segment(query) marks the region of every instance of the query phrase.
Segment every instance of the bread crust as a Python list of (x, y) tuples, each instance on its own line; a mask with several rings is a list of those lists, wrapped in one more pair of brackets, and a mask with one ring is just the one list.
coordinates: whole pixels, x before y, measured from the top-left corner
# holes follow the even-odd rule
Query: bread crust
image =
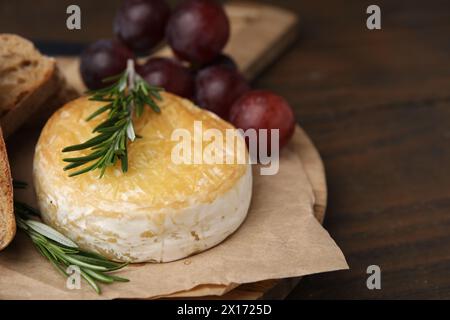
[[(41, 123), (45, 120), (58, 108), (68, 101), (73, 99), (79, 95), (76, 92), (67, 82), (58, 67), (55, 59), (44, 56), (34, 49), (33, 54), (38, 55), (33, 59), (39, 59), (46, 66), (45, 70), (40, 70), (40, 74), (39, 81), (35, 81), (30, 88), (25, 91), (23, 96), (16, 105), (11, 105), (4, 108), (4, 114), (0, 116), (0, 125), (3, 130), (3, 134), (5, 139), (12, 135), (17, 129), (26, 123)], [(27, 40), (15, 35), (7, 34), (0, 34), (4, 38), (10, 39), (11, 42), (18, 43), (22, 43), (32, 47), (32, 43)]]
[(8, 159), (6, 148), (3, 137), (1, 126), (0, 129), (0, 251), (7, 247), (14, 237), (16, 232), (16, 226), (14, 212), (12, 179)]
[(53, 67), (46, 72), (42, 82), (36, 85), (21, 101), (0, 119), (0, 124), (3, 129), (5, 140), (29, 119), (28, 118), (38, 112), (41, 107), (45, 107), (45, 101), (59, 88), (62, 78), (57, 70), (55, 61), (53, 61)]

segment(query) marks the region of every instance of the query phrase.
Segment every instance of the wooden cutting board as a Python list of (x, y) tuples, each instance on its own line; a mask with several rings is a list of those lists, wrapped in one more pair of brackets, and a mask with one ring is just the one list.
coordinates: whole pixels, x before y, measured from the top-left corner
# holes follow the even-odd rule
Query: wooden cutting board
[[(235, 59), (240, 69), (249, 80), (253, 80), (265, 67), (276, 61), (277, 57), (291, 44), (297, 39), (299, 24), (299, 17), (293, 13), (279, 8), (260, 4), (254, 2), (236, 3), (232, 2), (225, 6), (231, 22), (231, 39), (224, 51)], [(316, 149), (302, 129), (297, 128), (295, 141), (300, 144), (301, 155), (299, 154), (315, 194), (316, 200), (314, 211), (319, 221), (323, 221), (325, 210), (327, 194), (325, 176), (321, 159)], [(286, 297), (299, 282), (300, 278), (269, 280), (256, 283), (241, 285), (237, 284), (229, 287), (216, 287), (217, 294), (227, 292), (222, 298), (227, 299), (250, 299), (273, 298), (280, 299)], [(75, 57), (59, 57), (58, 62), (69, 83), (82, 93), (85, 89), (79, 74), (79, 60)], [(178, 297), (204, 296), (204, 288), (200, 287), (185, 293), (179, 293)], [(172, 56), (170, 48), (164, 47), (154, 54), (157, 56)], [(212, 287), (207, 287), (209, 293)]]
[[(307, 135), (298, 125), (292, 143), (298, 144), (292, 147), (296, 150), (301, 150), (298, 155), (302, 162), (303, 167), (310, 182), (315, 196), (314, 213), (317, 218), (322, 224), (325, 216), (327, 197), (327, 187), (324, 169), (322, 161), (318, 152)], [(267, 280), (254, 283), (239, 285), (222, 296), (205, 296), (201, 293), (205, 290), (211, 290), (210, 286), (197, 288), (188, 292), (172, 296), (175, 297), (191, 297), (195, 296), (204, 299), (248, 300), (267, 299), (284, 299), (299, 283), (302, 277), (283, 279), (273, 280)], [(217, 291), (224, 290), (218, 286)]]

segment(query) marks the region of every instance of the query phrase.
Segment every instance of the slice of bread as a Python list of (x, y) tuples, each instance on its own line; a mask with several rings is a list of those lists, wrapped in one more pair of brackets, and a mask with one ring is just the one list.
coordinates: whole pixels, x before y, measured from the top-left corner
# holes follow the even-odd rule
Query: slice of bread
[(13, 188), (11, 174), (5, 145), (2, 134), (1, 127), (0, 130), (0, 250), (4, 249), (13, 239), (16, 231), (13, 200)]
[(67, 83), (59, 69), (55, 60), (41, 54), (30, 41), (13, 34), (0, 34), (0, 250), (6, 247), (14, 237), (16, 229), (14, 212), (12, 179), (4, 140), (12, 134), (21, 126), (25, 124), (29, 127), (42, 125), (55, 110), (79, 95), (77, 91)]
[[(50, 100), (66, 87), (67, 83), (58, 68), (55, 59), (44, 56), (38, 51), (30, 41), (13, 34), (0, 34), (0, 121), (5, 139), (31, 118), (38, 117), (41, 112), (49, 114), (55, 110), (55, 102)], [(61, 101), (58, 107), (68, 101)], [(71, 95), (69, 100), (76, 97)], [(51, 104), (53, 110), (49, 110)]]

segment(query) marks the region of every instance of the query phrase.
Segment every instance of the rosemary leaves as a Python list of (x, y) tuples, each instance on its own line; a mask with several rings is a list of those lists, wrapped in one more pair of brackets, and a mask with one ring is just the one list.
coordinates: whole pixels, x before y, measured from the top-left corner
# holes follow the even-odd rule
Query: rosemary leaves
[(145, 106), (150, 107), (154, 112), (159, 113), (160, 109), (155, 100), (161, 100), (160, 92), (164, 89), (151, 86), (136, 73), (133, 60), (128, 60), (127, 69), (123, 74), (104, 80), (108, 82), (116, 81), (113, 85), (106, 88), (89, 92), (91, 96), (90, 100), (103, 102), (107, 103), (90, 115), (85, 121), (89, 121), (106, 112), (109, 113), (104, 121), (94, 128), (93, 132), (95, 136), (84, 143), (64, 148), (62, 152), (70, 152), (90, 149), (90, 154), (79, 157), (66, 158), (62, 160), (69, 163), (63, 170), (70, 170), (77, 169), (68, 175), (72, 177), (99, 169), (101, 178), (108, 167), (113, 166), (119, 161), (121, 162), (121, 168), (123, 172), (127, 172), (128, 168), (128, 141), (133, 142), (137, 137), (134, 129), (133, 120), (134, 117), (140, 117), (144, 111)]
[(127, 265), (127, 263), (119, 263), (111, 261), (97, 254), (81, 250), (77, 244), (54, 229), (47, 225), (31, 218), (33, 216), (39, 216), (39, 212), (24, 203), (18, 202), (14, 203), (17, 227), (22, 230), (28, 235), (39, 252), (59, 271), (68, 278), (69, 274), (66, 271), (69, 266), (76, 266), (79, 268), (81, 275), (99, 295), (101, 293), (101, 289), (97, 282), (109, 284), (115, 282), (127, 282), (130, 280), (108, 273), (121, 269)]

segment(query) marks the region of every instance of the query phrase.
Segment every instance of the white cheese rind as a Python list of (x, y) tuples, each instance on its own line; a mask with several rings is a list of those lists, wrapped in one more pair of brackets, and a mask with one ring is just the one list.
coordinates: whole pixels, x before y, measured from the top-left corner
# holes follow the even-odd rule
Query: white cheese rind
[(143, 207), (133, 207), (131, 212), (126, 202), (122, 204), (116, 204), (114, 211), (121, 214), (102, 214), (104, 208), (99, 208), (95, 203), (85, 204), (81, 207), (79, 202), (69, 200), (63, 189), (57, 189), (42, 191), (40, 185), (36, 184), (40, 208), (45, 222), (55, 226), (71, 239), (75, 241), (83, 248), (106, 255), (110, 258), (120, 261), (133, 262), (168, 262), (184, 258), (188, 256), (208, 249), (220, 243), (237, 229), (245, 219), (251, 201), (252, 187), (252, 167), (248, 165), (246, 172), (236, 183), (232, 188), (209, 203), (193, 203), (189, 206), (184, 208), (164, 208), (156, 211)]

